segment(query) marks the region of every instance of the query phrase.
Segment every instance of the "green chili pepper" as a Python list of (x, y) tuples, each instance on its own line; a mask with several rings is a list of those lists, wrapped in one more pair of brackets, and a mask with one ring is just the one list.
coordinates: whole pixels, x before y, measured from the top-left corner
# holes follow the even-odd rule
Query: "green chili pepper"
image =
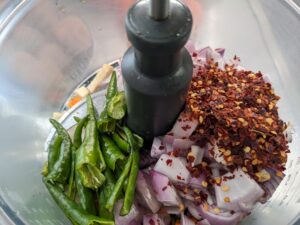
[(122, 150), (127, 153), (129, 153), (129, 144), (123, 139), (121, 137), (117, 132), (114, 132), (112, 135), (112, 137), (117, 146)]
[(101, 151), (99, 144), (98, 133), (96, 125), (95, 113), (93, 104), (91, 96), (87, 96), (87, 108), (89, 119), (86, 129), (85, 136), (84, 140), (80, 147), (77, 151), (76, 160), (76, 169), (80, 176), (82, 182), (84, 186), (89, 188), (96, 189), (100, 187), (104, 183), (105, 179), (104, 175), (100, 172), (106, 168), (106, 164)]
[[(51, 124), (53, 125), (56, 130), (57, 134), (63, 138), (62, 142), (60, 146), (60, 151), (59, 156), (54, 164), (52, 169), (51, 170), (51, 166), (47, 169), (50, 169), (47, 178), (48, 180), (63, 183), (68, 179), (70, 171), (71, 166), (72, 150), (72, 142), (70, 137), (67, 131), (60, 123), (53, 119), (50, 119)], [(51, 160), (48, 163), (52, 164)]]
[(117, 78), (116, 73), (117, 72), (113, 71), (107, 90), (106, 95), (106, 101), (108, 102), (116, 95), (118, 91), (117, 84)]
[[(94, 215), (96, 214), (94, 195), (93, 191), (83, 186), (83, 185), (80, 179), (80, 176), (76, 170), (74, 170), (74, 175), (76, 186), (79, 203), (80, 207), (87, 212)], [(82, 134), (83, 128), (87, 122), (88, 120), (88, 116), (85, 116), (85, 117), (79, 120), (77, 120), (78, 124), (75, 130), (73, 138), (73, 151), (75, 154), (75, 158), (77, 149), (81, 146), (82, 142)], [(76, 161), (74, 161), (75, 163), (76, 165)], [(75, 164), (74, 167), (75, 169)]]
[(143, 138), (136, 134), (133, 134), (135, 143), (136, 143), (139, 148), (142, 148), (144, 144), (144, 142)]
[(125, 115), (126, 109), (125, 96), (124, 92), (119, 92), (114, 96), (113, 96), (111, 100), (108, 103), (107, 108), (107, 112), (108, 116), (109, 116), (114, 119), (118, 120), (122, 119)]
[(74, 116), (73, 118), (78, 124), (82, 119), (80, 117)]
[(67, 196), (73, 200), (74, 200), (76, 193), (76, 188), (74, 183), (75, 177), (75, 166), (76, 154), (74, 149), (74, 145), (72, 151), (72, 159), (71, 170), (69, 178), (67, 193)]
[(81, 119), (77, 117), (76, 116), (76, 120), (74, 116), (74, 118), (78, 123), (75, 130), (73, 137), (72, 156), (72, 164), (68, 187), (67, 196), (74, 200), (76, 192), (76, 191), (75, 179), (75, 173), (76, 155), (76, 151), (80, 146), (82, 143), (82, 131), (84, 126), (88, 120), (88, 116), (85, 116), (85, 117)]
[(126, 135), (131, 149), (132, 161), (130, 173), (124, 199), (123, 205), (120, 212), (120, 215), (123, 216), (127, 215), (130, 211), (133, 204), (135, 190), (136, 184), (139, 168), (139, 151), (136, 145), (133, 134), (132, 133), (127, 127), (124, 127), (124, 131)]
[(45, 178), (48, 174), (48, 162), (45, 162), (42, 168), (42, 171), (41, 173)]
[(63, 137), (58, 135), (52, 140), (52, 141), (49, 146), (48, 157), (48, 173), (52, 171), (54, 167), (54, 166), (58, 159), (60, 154), (60, 150), (63, 139)]
[(120, 214), (122, 216), (123, 216), (127, 215), (130, 211), (133, 204), (135, 190), (137, 179), (139, 167), (139, 151), (135, 150), (133, 153), (133, 158), (130, 173), (129, 177), (126, 184), (124, 183), (126, 188), (124, 201), (123, 204)]
[(125, 158), (125, 157), (122, 152), (118, 147), (108, 136), (104, 135), (101, 135), (103, 136), (100, 136), (101, 144), (101, 150), (102, 148), (104, 158), (107, 165), (110, 169), (114, 171), (115, 169), (115, 165), (117, 160), (124, 160)]
[[(123, 128), (118, 124), (117, 125), (117, 133), (120, 137), (123, 140), (127, 143), (128, 143), (128, 139), (125, 133), (124, 132)], [(142, 148), (144, 143), (144, 142), (143, 138), (136, 134), (133, 134), (133, 137), (134, 141), (139, 148)]]
[(105, 207), (105, 205), (109, 197), (113, 191), (115, 183), (115, 179), (113, 174), (112, 173), (109, 169), (106, 169), (104, 173), (106, 179), (105, 183), (103, 187), (100, 191), (99, 196), (99, 216), (103, 218), (110, 219), (114, 219), (114, 217), (113, 213), (108, 211)]
[(77, 193), (80, 207), (85, 211), (89, 213), (89, 214), (96, 215), (95, 201), (95, 197), (94, 193), (91, 189), (84, 187), (84, 185), (82, 183), (79, 175), (78, 172), (75, 172), (75, 178)]
[(113, 208), (114, 205), (121, 193), (124, 182), (128, 175), (130, 170), (132, 159), (132, 153), (129, 157), (128, 161), (127, 161), (125, 166), (115, 185), (113, 190), (109, 198), (108, 199), (105, 207), (107, 208), (109, 212), (112, 212)]
[(76, 203), (71, 200), (66, 196), (64, 194), (58, 187), (44, 180), (45, 185), (55, 201), (58, 205), (63, 211), (73, 224), (80, 225), (115, 225), (114, 221), (94, 216), (89, 214), (79, 207)]
[(112, 74), (107, 90), (106, 95), (106, 101), (104, 109), (100, 115), (99, 121), (97, 123), (98, 128), (100, 132), (113, 132), (115, 129), (116, 122), (113, 118), (109, 117), (107, 110), (108, 105), (111, 100), (117, 93), (118, 92), (117, 87), (117, 79), (115, 70)]
[(108, 117), (103, 118), (102, 116), (102, 118), (100, 117), (99, 121), (97, 123), (98, 128), (100, 132), (114, 132), (116, 124), (116, 121), (113, 119), (107, 116)]
[(80, 119), (80, 121), (78, 123), (74, 133), (73, 140), (73, 145), (75, 150), (77, 150), (80, 146), (82, 143), (82, 132), (83, 128), (87, 122), (88, 120), (88, 116), (83, 117), (85, 118)]
[[(126, 160), (119, 161), (117, 162), (115, 171), (114, 172), (115, 176), (118, 177), (121, 175), (124, 168), (126, 164), (128, 159), (124, 159)], [(125, 192), (127, 187), (128, 181), (128, 177), (127, 177), (124, 182), (123, 185), (122, 190), (123, 188), (124, 193)]]

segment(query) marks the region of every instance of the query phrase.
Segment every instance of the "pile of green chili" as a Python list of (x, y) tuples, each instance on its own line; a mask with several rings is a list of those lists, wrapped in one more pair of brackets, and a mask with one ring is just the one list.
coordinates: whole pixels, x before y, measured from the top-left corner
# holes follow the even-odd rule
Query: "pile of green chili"
[(116, 74), (114, 71), (107, 89), (105, 106), (98, 119), (91, 96), (87, 96), (86, 102), (87, 106), (87, 115), (83, 118), (74, 118), (77, 123), (73, 137), (72, 139), (68, 132), (60, 123), (53, 119), (49, 119), (51, 123), (56, 130), (56, 134), (49, 146), (48, 160), (43, 169), (43, 181), (56, 202), (73, 224), (78, 225), (95, 225), (114, 224), (113, 208), (117, 200), (124, 199), (120, 215), (124, 216), (129, 213), (133, 204), (136, 183), (139, 167), (139, 150), (143, 144), (143, 139), (137, 135), (132, 133), (124, 124), (124, 119), (126, 112), (124, 93), (118, 91)]

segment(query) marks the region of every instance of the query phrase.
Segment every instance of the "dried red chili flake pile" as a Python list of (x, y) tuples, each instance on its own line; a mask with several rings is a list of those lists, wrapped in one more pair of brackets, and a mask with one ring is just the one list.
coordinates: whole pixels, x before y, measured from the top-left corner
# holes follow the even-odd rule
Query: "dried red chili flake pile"
[[(262, 73), (243, 70), (237, 70), (234, 65), (225, 65), (224, 69), (220, 69), (215, 61), (209, 60), (204, 64), (194, 65), (194, 73), (188, 94), (185, 112), (191, 113), (193, 117), (198, 119), (200, 123), (195, 133), (205, 142), (216, 144), (218, 153), (223, 157), (227, 166), (232, 169), (240, 167), (252, 177), (260, 182), (260, 172), (267, 168), (274, 169), (277, 173), (279, 177), (285, 169), (285, 165), (287, 160), (287, 153), (289, 153), (288, 145), (284, 132), (288, 126), (279, 118), (278, 111), (276, 104), (279, 98), (274, 92), (270, 83), (264, 81)], [(211, 150), (211, 154), (216, 153)], [(198, 56), (194, 53), (193, 57)]]

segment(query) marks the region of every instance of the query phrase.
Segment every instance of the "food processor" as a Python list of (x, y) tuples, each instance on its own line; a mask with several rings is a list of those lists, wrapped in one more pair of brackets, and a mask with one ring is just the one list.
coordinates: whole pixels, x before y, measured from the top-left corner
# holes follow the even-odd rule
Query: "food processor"
[[(124, 24), (126, 13), (134, 1), (126, 0), (0, 0), (0, 7), (0, 159), (0, 224), (21, 224), (46, 225), (71, 224), (55, 203), (42, 183), (41, 174), (42, 166), (48, 155), (44, 146), (51, 127), (48, 119), (53, 112), (63, 110), (66, 102), (73, 91), (97, 71), (105, 63), (112, 63), (119, 59), (130, 45), (127, 39)], [(300, 127), (299, 112), (300, 108), (298, 104), (300, 81), (298, 74), (299, 65), (300, 35), (300, 2), (296, 0), (271, 1), (270, 0), (185, 0), (184, 2), (190, 9), (194, 19), (190, 41), (198, 48), (209, 46), (213, 48), (221, 47), (226, 49), (226, 58), (231, 58), (235, 55), (241, 57), (243, 67), (267, 74), (276, 92), (282, 98), (279, 102), (279, 112), (282, 118), (293, 125), (293, 141), (290, 145), (291, 152), (288, 159), (286, 176), (271, 199), (263, 205), (257, 205), (250, 216), (243, 221), (242, 225), (295, 225), (300, 214), (300, 192), (298, 188), (300, 184), (300, 170), (299, 131)], [(100, 99), (97, 106), (102, 105)]]

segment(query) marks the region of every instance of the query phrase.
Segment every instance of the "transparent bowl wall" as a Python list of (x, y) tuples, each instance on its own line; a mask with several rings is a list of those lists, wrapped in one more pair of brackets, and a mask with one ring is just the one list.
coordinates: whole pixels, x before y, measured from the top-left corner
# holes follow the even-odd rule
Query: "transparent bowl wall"
[[(41, 181), (40, 171), (47, 155), (44, 149), (44, 144), (50, 129), (48, 119), (54, 111), (58, 111), (77, 84), (103, 64), (119, 58), (129, 46), (124, 29), (124, 18), (129, 7), (135, 1), (127, 0), (0, 0), (0, 224), (17, 224), (48, 225), (69, 224), (68, 220), (54, 203)], [(240, 56), (244, 67), (265, 73), (269, 76), (276, 91), (283, 98), (280, 102), (280, 113), (283, 119), (291, 122), (295, 129), (294, 140), (290, 147), (292, 151), (289, 158), (287, 175), (271, 200), (264, 206), (257, 206), (251, 216), (242, 223), (249, 225), (262, 225), (267, 224), (278, 225), (295, 224), (300, 212), (299, 174), (300, 169), (299, 144), (300, 106), (299, 102), (300, 94), (300, 18), (297, 3), (289, 0), (248, 0), (185, 0), (194, 15), (194, 25), (191, 40), (199, 48), (207, 46), (226, 48), (226, 57)]]

